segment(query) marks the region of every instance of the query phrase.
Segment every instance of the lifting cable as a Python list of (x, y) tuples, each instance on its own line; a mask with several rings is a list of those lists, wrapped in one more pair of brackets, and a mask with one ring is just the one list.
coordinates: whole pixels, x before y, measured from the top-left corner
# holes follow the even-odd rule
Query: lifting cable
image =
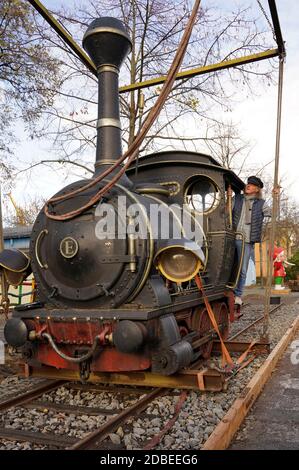
[(211, 323), (217, 334), (219, 338), (221, 344), (222, 356), (222, 367), (226, 367), (230, 370), (235, 370), (234, 373), (238, 372), (247, 365), (252, 361), (248, 360), (245, 364), (244, 362), (248, 355), (251, 351), (256, 342), (257, 341), (252, 341), (246, 351), (237, 359), (235, 364), (224, 342), (218, 326), (216, 318), (207, 296), (204, 289), (200, 275), (197, 274), (194, 279), (199, 290), (202, 294), (206, 309), (208, 313)]
[(272, 217), (269, 237), (269, 241), (267, 269), (267, 280), (265, 294), (263, 332), (262, 339), (267, 340), (269, 333), (270, 300), (272, 284), (273, 256), (275, 237), (276, 224), (279, 207), (279, 170), (280, 148), (281, 125), (282, 111), (283, 82), (285, 58), (286, 56), (285, 46), (282, 35), (277, 10), (275, 0), (268, 0), (268, 2), (271, 14), (273, 25), (271, 23), (262, 5), (260, 0), (256, 0), (262, 12), (271, 28), (274, 38), (278, 46), (279, 54), (279, 65), (278, 86), (277, 107), (276, 130), (275, 161), (274, 176), (272, 198)]
[[(52, 198), (45, 204), (44, 211), (47, 217), (51, 219), (61, 221), (71, 219), (78, 215), (98, 202), (106, 192), (114, 186), (137, 156), (141, 145), (145, 138), (149, 130), (159, 115), (166, 101), (171, 90), (177, 74), (181, 66), (197, 16), (201, 0), (195, 0), (192, 11), (178, 48), (159, 96), (156, 102), (152, 108), (139, 133), (127, 151), (116, 162), (97, 177), (87, 184), (82, 187), (68, 193), (64, 195)], [(127, 161), (114, 177), (102, 188), (84, 205), (77, 209), (64, 214), (54, 215), (49, 212), (49, 205), (66, 200), (96, 185), (113, 172), (126, 158)]]
[(275, 161), (273, 194), (272, 195), (272, 214), (269, 241), (269, 248), (267, 268), (267, 275), (268, 273), (265, 296), (264, 312), (263, 335), (264, 339), (268, 339), (269, 329), (270, 301), (272, 283), (273, 257), (275, 237), (276, 223), (278, 211), (278, 201), (279, 195), (277, 190), (279, 189), (279, 183), (278, 179), (279, 173), (280, 144), (281, 128), (282, 105), (283, 83), (283, 77), (285, 57), (281, 54), (279, 61), (279, 73), (278, 88), (277, 111), (276, 134)]
[(205, 293), (202, 282), (201, 277), (198, 275), (195, 276), (195, 281), (199, 291), (201, 291), (205, 305), (207, 311), (212, 325), (215, 330), (216, 331), (218, 336), (221, 343), (222, 357), (222, 366), (230, 365), (231, 366), (233, 365), (233, 361), (228, 350), (227, 349), (221, 335), (217, 322), (216, 318), (209, 301)]

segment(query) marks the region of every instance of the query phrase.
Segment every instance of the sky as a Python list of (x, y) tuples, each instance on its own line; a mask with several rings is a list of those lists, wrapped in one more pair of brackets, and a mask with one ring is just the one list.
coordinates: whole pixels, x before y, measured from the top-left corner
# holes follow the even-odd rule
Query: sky
[[(287, 54), (284, 72), (281, 136), (280, 161), (280, 176), (282, 180), (282, 186), (287, 188), (289, 194), (299, 202), (299, 166), (298, 161), (297, 138), (299, 126), (299, 52), (298, 48), (299, 40), (298, 18), (299, 10), (299, 2), (292, 0), (277, 0), (277, 6), (283, 35), (286, 45)], [(257, 98), (244, 101), (236, 109), (236, 116), (242, 123), (244, 134), (256, 142), (252, 155), (257, 162), (261, 160), (267, 162), (274, 158), (275, 152), (276, 119), (277, 101), (277, 87), (273, 86), (265, 93)], [(273, 172), (273, 164), (267, 168)]]
[[(295, 0), (276, 0), (282, 31), (286, 44), (287, 55), (285, 67), (283, 97), (281, 140), (280, 163), (280, 176), (282, 180), (282, 185), (287, 191), (289, 196), (299, 202), (298, 182), (299, 178), (298, 149), (299, 111), (299, 30), (298, 26), (299, 10), (299, 3)], [(239, 123), (242, 136), (251, 142), (252, 146), (250, 161), (258, 167), (273, 160), (275, 155), (275, 144), (277, 97), (277, 86), (273, 85), (264, 89), (259, 96), (245, 99), (235, 105), (231, 114), (232, 120)], [(12, 193), (15, 199), (20, 205), (36, 195), (48, 198), (68, 183), (77, 179), (75, 175), (69, 176), (68, 170), (53, 171), (50, 167), (38, 167), (29, 174), (20, 174), (14, 182)], [(20, 128), (19, 133), (20, 142), (15, 150), (19, 160), (23, 163), (30, 162), (33, 156), (40, 158), (51, 158), (49, 151), (49, 142), (38, 140), (30, 141), (24, 132)], [(74, 0), (44, 0), (43, 2), (46, 7), (54, 9), (62, 5), (69, 5)], [(235, 0), (215, 0), (211, 3), (228, 9), (233, 8)], [(274, 169), (273, 163), (267, 166), (267, 171), (271, 175)], [(4, 197), (4, 213), (9, 203)], [(201, 4), (208, 5), (211, 0), (205, 0)], [(263, 0), (263, 4), (267, 10), (267, 2)], [(254, 5), (255, 0), (251, 0)]]

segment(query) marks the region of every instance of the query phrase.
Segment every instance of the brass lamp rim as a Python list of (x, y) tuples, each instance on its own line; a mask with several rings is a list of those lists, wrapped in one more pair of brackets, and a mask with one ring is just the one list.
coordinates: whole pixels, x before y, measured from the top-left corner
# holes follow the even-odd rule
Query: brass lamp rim
[[(199, 271), (203, 267), (203, 263), (197, 252), (190, 247), (179, 244), (174, 244), (162, 247), (158, 250), (154, 258), (154, 262), (157, 268), (162, 274), (167, 279), (177, 283), (186, 282), (194, 278), (194, 277)], [(173, 248), (179, 248), (184, 251), (188, 251), (192, 253), (196, 262), (196, 266), (191, 275), (186, 276), (180, 278), (169, 275), (164, 269), (162, 264), (160, 260), (160, 255), (164, 252)], [(200, 247), (197, 248), (200, 249)]]

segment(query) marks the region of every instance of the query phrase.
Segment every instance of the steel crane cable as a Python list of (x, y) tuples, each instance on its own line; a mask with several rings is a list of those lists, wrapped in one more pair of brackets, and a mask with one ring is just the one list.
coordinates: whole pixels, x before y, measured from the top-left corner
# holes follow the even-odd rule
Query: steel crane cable
[[(201, 0), (195, 0), (192, 11), (183, 35), (163, 86), (159, 96), (156, 102), (152, 108), (139, 133), (127, 151), (111, 166), (90, 182), (82, 187), (68, 193), (64, 195), (52, 198), (45, 204), (44, 211), (47, 217), (52, 219), (61, 221), (71, 219), (80, 214), (85, 210), (96, 204), (107, 191), (113, 187), (125, 172), (135, 158), (137, 157), (139, 149), (149, 130), (157, 118), (171, 90), (177, 74), (182, 63), (197, 15)], [(58, 202), (68, 199), (94, 186), (100, 182), (117, 168), (126, 158), (127, 161), (114, 177), (102, 188), (84, 205), (77, 209), (64, 214), (54, 215), (49, 212), (49, 205)]]
[(275, 31), (273, 25), (268, 16), (260, 0), (257, 0), (257, 3), (260, 9), (268, 24), (269, 25), (273, 35), (273, 39), (277, 42)]

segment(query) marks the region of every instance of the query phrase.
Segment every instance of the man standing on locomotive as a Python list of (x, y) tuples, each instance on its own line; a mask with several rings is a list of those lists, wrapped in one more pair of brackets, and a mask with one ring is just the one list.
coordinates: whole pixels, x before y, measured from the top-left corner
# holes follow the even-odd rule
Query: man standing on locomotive
[[(235, 194), (232, 203), (232, 218), (234, 230), (243, 233), (245, 242), (243, 260), (238, 283), (234, 291), (236, 305), (242, 305), (242, 297), (245, 285), (247, 271), (250, 258), (254, 258), (254, 244), (261, 242), (262, 233), (262, 229), (264, 217), (271, 217), (269, 208), (265, 206), (265, 201), (262, 197), (263, 182), (256, 176), (250, 176), (244, 190), (244, 194)], [(238, 262), (238, 266), (242, 255), (242, 236), (236, 235), (236, 249)], [(228, 197), (232, 197), (232, 190), (230, 187), (227, 192)]]

